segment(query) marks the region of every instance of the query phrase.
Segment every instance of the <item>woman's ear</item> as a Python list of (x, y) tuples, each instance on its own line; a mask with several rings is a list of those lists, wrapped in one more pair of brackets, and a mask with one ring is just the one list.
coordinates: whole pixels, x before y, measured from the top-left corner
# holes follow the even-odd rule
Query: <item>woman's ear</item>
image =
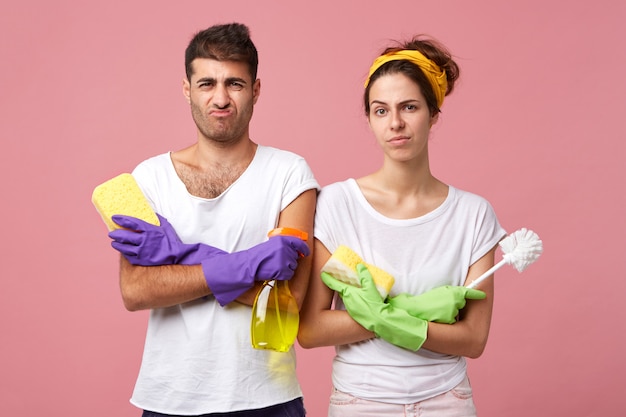
[(432, 116), (431, 115), (430, 126), (431, 127), (438, 122), (439, 115), (440, 114), (439, 112)]

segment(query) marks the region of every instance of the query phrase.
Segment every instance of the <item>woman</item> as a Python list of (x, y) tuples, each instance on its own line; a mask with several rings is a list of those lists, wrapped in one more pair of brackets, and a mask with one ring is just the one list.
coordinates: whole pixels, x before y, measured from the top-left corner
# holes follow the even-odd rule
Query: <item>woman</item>
[[(481, 197), (455, 188), (440, 181), (430, 171), (428, 149), (429, 130), (437, 122), (444, 97), (452, 92), (460, 71), (448, 51), (434, 40), (418, 36), (405, 44), (388, 48), (374, 61), (365, 85), (364, 102), (369, 125), (384, 154), (382, 167), (369, 175), (329, 185), (319, 195), (315, 223), (315, 243), (313, 276), (301, 315), (299, 342), (305, 348), (336, 345), (332, 377), (334, 388), (330, 401), (329, 416), (405, 416), (413, 410), (421, 410), (420, 416), (474, 416), (475, 410), (464, 357), (476, 358), (483, 352), (489, 332), (494, 291), (492, 280), (483, 281), (478, 292), (463, 286), (493, 266), (496, 245), (506, 235), (488, 202)], [(376, 265), (396, 277), (388, 300), (383, 300), (374, 287), (368, 270), (360, 265), (361, 288), (344, 284), (328, 274), (319, 272), (339, 245), (348, 246), (370, 264)], [(340, 295), (333, 310), (334, 289)]]

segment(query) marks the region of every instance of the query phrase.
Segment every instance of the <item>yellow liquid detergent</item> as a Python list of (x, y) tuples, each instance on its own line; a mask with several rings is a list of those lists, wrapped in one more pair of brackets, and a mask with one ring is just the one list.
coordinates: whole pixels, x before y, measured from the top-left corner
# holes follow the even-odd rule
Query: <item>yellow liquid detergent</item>
[[(251, 342), (253, 347), (257, 349), (266, 349), (281, 352), (288, 352), (295, 341), (297, 335), (299, 323), (299, 311), (297, 302), (289, 289), (288, 281), (272, 281), (265, 281), (263, 286), (256, 296), (252, 309), (251, 332)], [(305, 241), (309, 238), (307, 233), (293, 228), (277, 228), (268, 233), (268, 237), (283, 235), (296, 236)]]
[(297, 335), (299, 323), (299, 312), (296, 300), (291, 293), (288, 286), (288, 281), (273, 281), (265, 281), (263, 288), (257, 294), (252, 310), (251, 339), (254, 348), (274, 350), (280, 352), (287, 352), (295, 341)]

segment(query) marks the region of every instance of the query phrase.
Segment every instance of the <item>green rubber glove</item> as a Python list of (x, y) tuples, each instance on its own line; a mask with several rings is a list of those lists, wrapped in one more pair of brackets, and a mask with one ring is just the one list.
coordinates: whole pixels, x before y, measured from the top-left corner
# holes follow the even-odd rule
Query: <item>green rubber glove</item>
[(433, 322), (452, 324), (455, 323), (460, 310), (465, 307), (467, 299), (484, 299), (487, 295), (482, 291), (460, 286), (451, 286), (448, 285), (435, 288), (419, 295), (412, 295), (405, 293), (389, 298), (388, 303), (395, 308), (404, 310), (414, 317)]
[(427, 338), (428, 321), (412, 316), (404, 310), (396, 308), (389, 304), (385, 303), (375, 286), (374, 280), (364, 264), (357, 264), (357, 270), (361, 284), (361, 288), (339, 281), (324, 271), (321, 275), (323, 282), (331, 289), (339, 293), (350, 316), (362, 326), (388, 342), (400, 347), (414, 351), (418, 350)]

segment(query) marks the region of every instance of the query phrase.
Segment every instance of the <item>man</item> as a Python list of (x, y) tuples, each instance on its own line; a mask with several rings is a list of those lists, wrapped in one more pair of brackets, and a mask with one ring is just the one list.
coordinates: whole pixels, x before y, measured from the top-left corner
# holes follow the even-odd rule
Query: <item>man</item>
[(113, 246), (123, 254), (120, 269), (120, 286), (126, 308), (130, 310), (151, 309), (142, 363), (131, 403), (144, 410), (143, 416), (182, 415), (305, 416), (301, 390), (296, 378), (294, 349), (286, 353), (253, 349), (250, 340), (251, 306), (263, 280), (290, 279), (290, 289), (301, 306), (306, 291), (310, 269), (310, 242), (287, 236), (267, 238), (267, 233), (276, 227), (292, 227), (307, 232), (311, 237), (318, 184), (305, 160), (292, 153), (256, 144), (249, 136), (249, 125), (261, 85), (257, 77), (258, 55), (246, 26), (234, 23), (214, 26), (196, 34), (186, 49), (183, 90), (197, 128), (197, 142), (187, 148), (151, 158), (138, 165), (132, 173), (161, 220), (161, 226), (153, 226), (127, 216), (114, 216), (114, 221), (125, 228), (110, 233)]

